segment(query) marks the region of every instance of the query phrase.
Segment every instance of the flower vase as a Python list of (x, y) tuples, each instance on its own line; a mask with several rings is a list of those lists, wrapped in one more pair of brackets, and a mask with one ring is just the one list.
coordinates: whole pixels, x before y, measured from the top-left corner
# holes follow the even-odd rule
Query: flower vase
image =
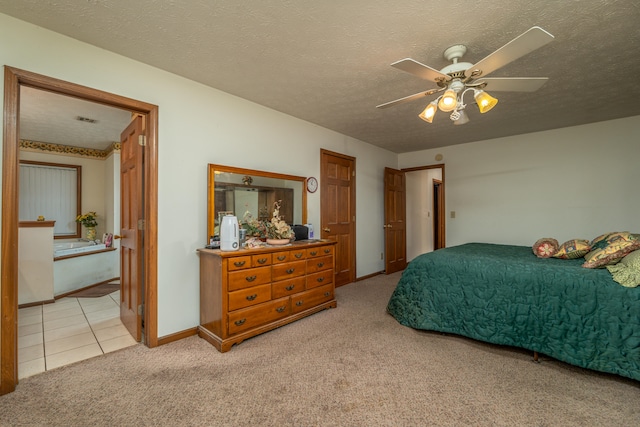
[(96, 231), (95, 227), (86, 227), (86, 239), (90, 240), (92, 241), (96, 239)]

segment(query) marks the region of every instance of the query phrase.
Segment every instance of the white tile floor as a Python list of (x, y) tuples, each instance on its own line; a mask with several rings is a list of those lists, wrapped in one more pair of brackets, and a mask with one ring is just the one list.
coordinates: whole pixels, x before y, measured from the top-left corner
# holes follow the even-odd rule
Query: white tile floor
[(134, 340), (120, 320), (119, 291), (105, 296), (94, 298), (62, 298), (51, 304), (23, 308), (18, 310), (18, 375), (19, 379), (136, 344)]

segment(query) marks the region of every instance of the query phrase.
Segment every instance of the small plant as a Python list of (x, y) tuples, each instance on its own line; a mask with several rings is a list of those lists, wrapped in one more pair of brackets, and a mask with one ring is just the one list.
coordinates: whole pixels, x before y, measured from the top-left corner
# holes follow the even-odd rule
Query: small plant
[(98, 225), (97, 220), (97, 216), (96, 212), (88, 212), (82, 215), (78, 215), (76, 218), (76, 222), (81, 224), (86, 227), (95, 227)]

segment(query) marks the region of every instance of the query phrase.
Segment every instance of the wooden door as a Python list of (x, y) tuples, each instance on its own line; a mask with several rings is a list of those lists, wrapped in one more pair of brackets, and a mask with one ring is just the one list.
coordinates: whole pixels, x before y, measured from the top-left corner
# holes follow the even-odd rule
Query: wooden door
[(336, 241), (335, 254), (335, 285), (339, 286), (354, 282), (356, 277), (355, 223), (355, 158), (327, 151), (321, 149), (321, 174), (320, 178), (321, 200), (321, 221), (320, 234), (321, 238)]
[(404, 269), (407, 263), (406, 258), (406, 207), (405, 184), (405, 172), (389, 168), (385, 168), (384, 179), (384, 194), (385, 216), (385, 223), (383, 227), (385, 231), (385, 271), (387, 275)]
[(141, 341), (142, 317), (143, 249), (142, 244), (143, 240), (142, 235), (144, 227), (143, 200), (143, 167), (144, 147), (139, 142), (140, 137), (143, 136), (143, 118), (137, 115), (121, 135), (121, 242), (120, 247), (121, 283), (120, 316), (123, 323), (137, 341)]

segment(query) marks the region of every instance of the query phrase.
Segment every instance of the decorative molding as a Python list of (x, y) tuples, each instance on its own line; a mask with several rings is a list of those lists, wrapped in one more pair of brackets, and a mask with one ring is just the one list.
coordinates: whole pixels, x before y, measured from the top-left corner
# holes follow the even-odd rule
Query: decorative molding
[(59, 154), (69, 156), (86, 157), (104, 160), (111, 154), (120, 152), (121, 146), (121, 142), (113, 142), (107, 149), (103, 150), (80, 147), (58, 144), (27, 140), (20, 139), (19, 146), (20, 150), (38, 152), (44, 152), (52, 154)]

